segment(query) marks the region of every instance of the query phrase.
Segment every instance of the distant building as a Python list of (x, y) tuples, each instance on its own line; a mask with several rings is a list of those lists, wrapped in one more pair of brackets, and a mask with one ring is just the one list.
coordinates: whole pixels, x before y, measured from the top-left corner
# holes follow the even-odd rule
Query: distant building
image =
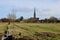
[(34, 7), (34, 13), (33, 17), (36, 18), (36, 9)]
[(34, 7), (34, 13), (33, 17), (34, 15), (33, 19), (38, 20), (40, 19), (36, 17), (36, 9)]
[(34, 12), (33, 17), (30, 18), (25, 21), (30, 22), (36, 23), (34, 22), (39, 22), (39, 18), (36, 17), (36, 9), (34, 7)]

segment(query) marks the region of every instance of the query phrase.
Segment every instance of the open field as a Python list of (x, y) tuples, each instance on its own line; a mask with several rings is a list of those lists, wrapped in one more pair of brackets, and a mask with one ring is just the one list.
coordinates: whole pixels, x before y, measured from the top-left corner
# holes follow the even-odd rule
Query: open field
[[(9, 29), (11, 29), (13, 33), (14, 36), (18, 38), (19, 37), (21, 37), (17, 34), (21, 33), (21, 36), (29, 36), (36, 37), (34, 34), (37, 32), (48, 32), (49, 34), (49, 32), (57, 34), (60, 34), (60, 23), (15, 23), (14, 28), (11, 22)], [(7, 23), (0, 23), (0, 33), (3, 33), (7, 28)], [(56, 38), (56, 40), (60, 40), (60, 36)]]
[(2, 33), (6, 30), (7, 26), (7, 23), (0, 23), (0, 33)]

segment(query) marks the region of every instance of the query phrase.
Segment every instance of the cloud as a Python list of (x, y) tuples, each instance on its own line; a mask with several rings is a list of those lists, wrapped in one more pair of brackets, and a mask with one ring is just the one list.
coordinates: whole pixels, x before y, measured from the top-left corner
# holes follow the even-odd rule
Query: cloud
[(54, 0), (56, 1), (52, 0), (46, 0), (44, 1), (42, 0), (41, 4), (37, 3), (38, 5), (37, 6), (40, 11), (38, 12), (40, 17), (42, 16), (46, 17), (49, 16), (47, 17), (51, 16), (54, 16), (59, 17), (60, 13), (60, 0)]
[[(36, 7), (37, 11), (37, 16), (41, 17), (42, 16), (46, 17), (49, 16), (55, 16), (59, 17), (60, 15), (60, 0), (0, 0), (0, 11), (1, 9), (0, 16), (2, 12), (4, 15), (5, 15), (11, 11), (12, 9), (16, 9), (20, 12), (25, 14), (25, 12), (28, 16), (28, 13), (30, 17), (31, 16), (33, 12), (33, 8)], [(17, 15), (18, 15), (18, 14), (17, 13)]]
[(18, 9), (13, 9), (17, 12), (29, 13), (33, 12), (33, 9), (27, 8), (18, 8), (20, 9), (16, 8)]

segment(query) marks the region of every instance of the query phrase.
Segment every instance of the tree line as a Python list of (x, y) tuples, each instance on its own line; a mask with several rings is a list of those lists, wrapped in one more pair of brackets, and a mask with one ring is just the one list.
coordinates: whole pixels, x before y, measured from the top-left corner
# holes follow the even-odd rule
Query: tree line
[(0, 22), (10, 22), (8, 23), (13, 22), (19, 22), (32, 23), (60, 23), (60, 20), (57, 18), (53, 16), (51, 16), (51, 17), (47, 19), (47, 18), (39, 20), (39, 18), (35, 18), (31, 17), (33, 18), (24, 19), (24, 17), (22, 16), (16, 19), (16, 15), (14, 14), (8, 14), (7, 18), (2, 18), (1, 17)]
[(14, 22), (12, 21), (17, 22), (21, 22), (22, 21), (28, 23), (60, 23), (60, 20), (59, 19), (55, 17), (50, 17), (48, 20), (47, 18), (39, 20), (34, 20), (33, 18), (31, 19), (24, 19), (24, 17), (22, 15), (21, 17), (17, 19), (7, 18), (2, 18), (1, 17), (0, 22)]

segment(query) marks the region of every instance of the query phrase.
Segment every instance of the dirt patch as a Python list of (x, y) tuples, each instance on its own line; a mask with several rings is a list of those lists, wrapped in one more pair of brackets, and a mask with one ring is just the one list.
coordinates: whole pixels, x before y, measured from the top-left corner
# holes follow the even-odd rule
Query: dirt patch
[(58, 40), (59, 39), (60, 40), (60, 34), (48, 32), (35, 32), (34, 36), (35, 35), (37, 39), (38, 40)]
[(15, 38), (11, 35), (9, 36), (5, 39), (3, 40), (15, 40)]
[(32, 37), (28, 36), (24, 36), (18, 39), (19, 40), (34, 40)]
[(0, 40), (2, 39), (3, 34), (1, 32), (0, 35)]
[(35, 34), (33, 35), (38, 36), (43, 36), (52, 37), (56, 37), (60, 35), (60, 34), (57, 34), (49, 32), (35, 32)]

